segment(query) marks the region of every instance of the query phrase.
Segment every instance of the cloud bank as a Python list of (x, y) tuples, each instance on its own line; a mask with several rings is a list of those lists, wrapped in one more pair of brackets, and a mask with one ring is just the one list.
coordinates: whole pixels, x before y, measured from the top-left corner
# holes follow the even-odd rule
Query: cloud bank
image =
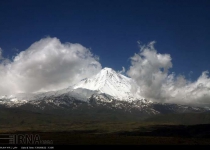
[(62, 89), (74, 84), (81, 80), (81, 79), (89, 77), (95, 74), (101, 70), (101, 65), (98, 58), (91, 53), (90, 50), (79, 44), (66, 43), (64, 44), (59, 41), (59, 39), (47, 37), (36, 42), (32, 44), (29, 48), (24, 51), (22, 51), (14, 57), (12, 61), (3, 58), (2, 54), (2, 50), (0, 48), (0, 95), (5, 95), (18, 93), (23, 92), (40, 92), (45, 91)]
[(140, 92), (139, 94), (148, 99), (158, 102), (163, 102), (174, 103), (185, 104), (205, 106), (210, 106), (210, 79), (208, 75), (208, 71), (204, 71), (201, 75), (196, 81), (192, 82), (188, 80), (183, 76), (179, 75), (175, 75), (174, 73), (169, 74), (169, 69), (172, 68), (171, 56), (168, 54), (159, 54), (154, 47), (155, 42), (154, 41), (146, 45), (140, 45), (140, 52), (131, 57), (131, 65), (128, 71), (127, 70), (127, 75), (134, 79), (140, 87)]
[[(90, 50), (79, 44), (65, 43), (61, 43), (59, 39), (48, 37), (40, 40), (34, 43), (27, 49), (19, 53), (11, 60), (4, 58), (2, 54), (2, 50), (0, 47), (0, 96), (26, 92), (40, 92), (63, 89), (76, 83), (82, 79), (90, 77), (101, 70), (101, 65), (99, 62), (99, 57), (93, 55)], [(131, 57), (131, 65), (127, 72), (126, 72), (124, 67), (118, 72), (123, 74), (126, 73), (130, 77), (135, 80), (140, 87), (140, 90), (136, 85), (132, 87), (132, 91), (141, 95), (141, 96), (153, 101), (160, 102), (176, 103), (183, 104), (201, 106), (210, 106), (210, 79), (208, 75), (208, 71), (204, 71), (196, 81), (192, 82), (181, 75), (177, 75), (174, 73), (169, 73), (169, 71), (172, 67), (172, 57), (168, 54), (162, 54), (158, 53), (154, 46), (155, 42), (153, 41), (146, 45), (141, 45), (139, 42), (140, 52)]]

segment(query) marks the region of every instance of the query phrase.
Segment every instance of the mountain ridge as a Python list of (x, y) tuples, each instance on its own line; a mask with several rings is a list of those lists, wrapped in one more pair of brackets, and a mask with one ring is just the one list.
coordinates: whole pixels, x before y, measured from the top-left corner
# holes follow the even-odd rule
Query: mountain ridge
[[(89, 78), (84, 79), (77, 84), (73, 86), (73, 89), (82, 88), (91, 90), (100, 91), (101, 93), (105, 93), (110, 95), (114, 97), (115, 99), (124, 100), (129, 100), (142, 99), (143, 97), (138, 94), (140, 88), (132, 79), (125, 76), (117, 72), (110, 68), (105, 67), (104, 69), (103, 69), (97, 74)], [(136, 87), (136, 92), (132, 91), (133, 89), (131, 88)]]
[[(110, 68), (104, 68), (97, 74), (90, 78), (83, 79), (79, 83), (64, 89), (56, 91), (52, 91), (41, 93), (34, 93), (28, 94), (20, 93), (16, 95), (12, 96), (4, 96), (0, 97), (0, 105), (8, 108), (12, 108), (14, 107), (22, 109), (26, 109), (32, 111), (45, 112), (45, 111), (54, 113), (55, 110), (61, 111), (75, 112), (73, 111), (83, 112), (84, 109), (86, 112), (91, 111), (95, 113), (98, 111), (107, 112), (111, 111), (112, 112), (116, 111), (122, 114), (129, 113), (140, 117), (161, 114), (175, 113), (192, 112), (201, 112), (210, 111), (206, 109), (198, 107), (193, 107), (184, 105), (174, 104), (161, 103), (153, 102), (138, 95), (138, 91), (141, 88), (137, 86), (133, 80), (117, 72)], [(133, 86), (135, 86), (137, 92), (133, 95)]]

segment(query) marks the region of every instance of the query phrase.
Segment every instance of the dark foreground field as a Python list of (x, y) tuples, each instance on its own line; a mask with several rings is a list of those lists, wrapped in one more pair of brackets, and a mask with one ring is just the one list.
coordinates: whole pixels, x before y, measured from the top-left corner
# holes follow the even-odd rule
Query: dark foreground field
[[(90, 127), (92, 123), (86, 124), (77, 124), (72, 130), (62, 131), (45, 132), (41, 131), (27, 131), (1, 132), (5, 134), (26, 135), (39, 135), (42, 140), (48, 140), (53, 142), (53, 144), (60, 145), (60, 144), (71, 145), (210, 145), (210, 125), (192, 125), (188, 126), (180, 125), (155, 125), (135, 123), (129, 123), (122, 125), (122, 123), (118, 123), (95, 123), (95, 127)], [(107, 126), (107, 129), (104, 128)]]
[[(0, 114), (0, 136), (4, 134), (9, 135), (38, 135), (41, 140), (54, 142), (52, 143), (56, 145), (99, 145), (210, 145), (210, 124), (204, 122), (209, 122), (209, 114), (190, 114), (175, 116), (170, 115), (164, 116), (160, 116), (147, 120), (137, 120), (109, 119), (110, 117), (95, 120), (84, 116), (82, 117), (77, 115), (73, 117), (68, 115), (58, 115), (34, 113), (17, 110), (5, 110), (1, 109)], [(198, 124), (194, 122), (203, 120), (204, 123)]]

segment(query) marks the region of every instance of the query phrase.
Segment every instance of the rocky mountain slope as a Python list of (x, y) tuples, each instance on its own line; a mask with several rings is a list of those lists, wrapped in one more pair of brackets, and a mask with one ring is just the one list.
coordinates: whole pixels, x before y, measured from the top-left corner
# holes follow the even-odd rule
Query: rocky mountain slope
[(204, 112), (208, 111), (207, 109), (195, 107), (181, 105), (175, 104), (159, 103), (153, 102), (142, 97), (137, 93), (140, 89), (135, 82), (131, 79), (115, 71), (110, 68), (103, 68), (99, 73), (92, 77), (87, 79), (84, 79), (77, 84), (62, 90), (57, 91), (53, 91), (42, 93), (36, 93), (30, 94), (22, 93), (14, 95), (8, 96), (0, 96), (0, 105), (3, 107), (14, 108), (14, 107), (28, 110), (33, 111), (53, 113), (62, 110), (70, 112), (80, 111), (81, 112), (96, 111), (111, 112), (116, 111), (125, 114), (127, 113), (139, 116), (149, 116), (159, 114), (182, 113), (200, 112)]

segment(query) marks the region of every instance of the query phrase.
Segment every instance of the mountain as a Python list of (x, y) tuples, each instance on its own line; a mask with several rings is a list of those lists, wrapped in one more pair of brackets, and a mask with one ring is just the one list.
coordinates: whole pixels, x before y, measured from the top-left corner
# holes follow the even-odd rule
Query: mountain
[(140, 96), (137, 91), (134, 91), (133, 87), (136, 87), (136, 90), (140, 90), (138, 86), (132, 79), (125, 76), (117, 72), (110, 68), (105, 67), (105, 68), (100, 71), (99, 73), (92, 77), (87, 79), (87, 78), (82, 80), (82, 81), (72, 87), (75, 89), (81, 88), (90, 90), (94, 91), (98, 91), (101, 93), (105, 93), (112, 96), (116, 99), (126, 101), (131, 101), (136, 99), (140, 99), (144, 98)]
[(78, 83), (74, 85), (64, 89), (56, 91), (52, 91), (41, 93), (20, 93), (15, 95), (5, 96), (0, 97), (0, 103), (1, 107), (10, 108), (17, 108), (25, 110), (37, 112), (58, 113), (64, 113), (73, 114), (77, 116), (78, 114), (86, 116), (88, 114), (94, 118), (96, 116), (100, 118), (99, 114), (110, 114), (107, 116), (112, 116), (113, 114), (117, 114), (122, 116), (131, 115), (141, 119), (147, 117), (159, 114), (182, 113), (191, 113), (204, 112), (209, 111), (203, 108), (187, 106), (183, 105), (162, 103), (153, 102), (144, 98), (138, 94), (140, 88), (135, 82), (135, 81), (117, 72), (110, 68), (103, 68), (99, 73), (95, 75), (90, 78), (84, 79)]

